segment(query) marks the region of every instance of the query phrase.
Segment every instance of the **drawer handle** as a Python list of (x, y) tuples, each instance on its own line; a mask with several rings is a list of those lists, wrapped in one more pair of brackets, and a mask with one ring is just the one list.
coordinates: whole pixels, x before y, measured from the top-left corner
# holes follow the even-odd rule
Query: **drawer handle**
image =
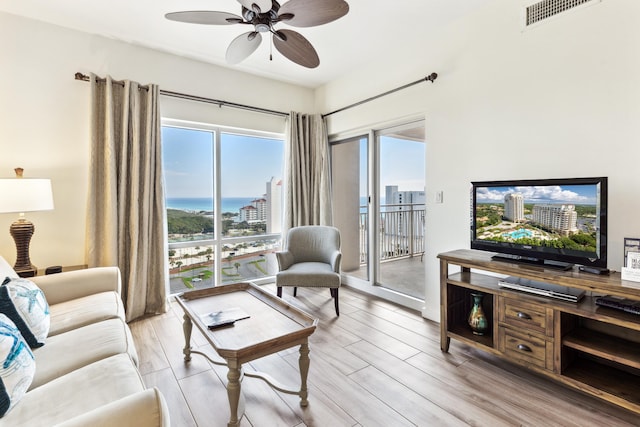
[(518, 312), (516, 317), (527, 320), (531, 320), (532, 318), (531, 316), (526, 313), (520, 312)]
[(527, 352), (532, 352), (532, 350), (529, 346), (522, 344), (520, 344), (517, 346), (518, 350), (519, 350)]

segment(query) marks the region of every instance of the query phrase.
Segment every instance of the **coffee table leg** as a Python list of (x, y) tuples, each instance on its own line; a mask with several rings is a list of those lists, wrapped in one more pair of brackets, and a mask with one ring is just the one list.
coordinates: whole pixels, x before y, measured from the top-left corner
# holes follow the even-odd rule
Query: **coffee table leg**
[(227, 377), (228, 379), (227, 390), (230, 412), (230, 419), (227, 427), (239, 427), (238, 410), (241, 387), (239, 379), (240, 379), (240, 371), (241, 365), (238, 365), (237, 360), (227, 360), (228, 372)]
[(310, 364), (309, 353), (309, 349), (308, 342), (304, 342), (306, 343), (301, 344), (299, 352), (300, 353), (299, 360), (299, 367), (301, 379), (301, 384), (300, 393), (301, 400), (300, 405), (304, 407), (308, 406), (308, 397), (307, 380)]
[(191, 360), (191, 349), (190, 342), (192, 330), (192, 322), (189, 316), (186, 313), (183, 318), (184, 319), (183, 324), (183, 329), (185, 340), (185, 346), (183, 350), (184, 357), (184, 361), (187, 362)]

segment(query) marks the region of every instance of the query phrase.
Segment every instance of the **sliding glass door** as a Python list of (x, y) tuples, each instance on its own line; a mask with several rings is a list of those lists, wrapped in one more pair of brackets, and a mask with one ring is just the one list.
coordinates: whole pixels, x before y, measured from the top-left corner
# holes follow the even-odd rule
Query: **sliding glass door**
[(368, 134), (333, 142), (331, 151), (334, 206), (334, 223), (341, 230), (343, 259), (342, 269), (348, 283), (398, 301), (403, 299), (420, 300), (424, 298), (425, 271), (422, 256), (424, 252), (425, 198), (425, 160), (424, 121), (417, 121), (408, 124), (372, 131)]
[(378, 265), (377, 283), (386, 288), (412, 297), (424, 299), (425, 272), (423, 260), (425, 215), (425, 159), (424, 122), (420, 122), (382, 130), (375, 133), (376, 137), (378, 176), (376, 180), (378, 199), (377, 224), (379, 248), (376, 261)]

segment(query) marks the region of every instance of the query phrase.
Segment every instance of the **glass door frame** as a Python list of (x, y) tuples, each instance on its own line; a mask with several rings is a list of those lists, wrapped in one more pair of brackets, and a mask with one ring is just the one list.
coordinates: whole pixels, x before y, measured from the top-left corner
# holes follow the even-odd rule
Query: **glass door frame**
[(344, 134), (338, 134), (330, 137), (330, 145), (342, 143), (357, 138), (366, 138), (368, 169), (368, 215), (367, 222), (368, 232), (367, 236), (368, 240), (367, 256), (368, 260), (368, 280), (342, 273), (342, 283), (363, 292), (374, 295), (406, 307), (421, 311), (424, 307), (424, 299), (417, 298), (386, 288), (379, 283), (380, 263), (380, 257), (371, 254), (379, 254), (380, 246), (378, 231), (380, 223), (380, 193), (378, 182), (380, 175), (380, 145), (377, 140), (378, 136), (392, 129), (400, 129), (415, 126), (420, 123), (425, 124), (424, 116), (371, 128), (364, 131), (355, 131)]

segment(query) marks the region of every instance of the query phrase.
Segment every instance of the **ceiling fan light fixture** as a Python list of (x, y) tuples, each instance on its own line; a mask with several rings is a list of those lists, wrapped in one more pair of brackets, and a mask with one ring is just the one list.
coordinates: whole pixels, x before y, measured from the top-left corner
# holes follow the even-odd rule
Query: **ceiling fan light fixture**
[(259, 24), (255, 24), (255, 30), (258, 32), (268, 32), (272, 29), (271, 28), (269, 24), (261, 23), (257, 23)]
[(226, 25), (235, 24), (252, 25), (254, 29), (235, 38), (229, 45), (225, 55), (228, 63), (237, 64), (245, 59), (258, 48), (262, 39), (261, 33), (271, 33), (274, 46), (282, 55), (291, 61), (307, 68), (316, 68), (320, 62), (318, 55), (313, 46), (301, 33), (287, 29), (277, 30), (273, 27), (279, 22), (283, 22), (294, 27), (311, 27), (325, 24), (333, 21), (347, 14), (349, 10), (349, 6), (345, 0), (288, 0), (281, 6), (279, 0), (236, 0), (242, 5), (241, 16), (226, 12), (216, 11), (186, 11), (169, 13), (164, 16), (169, 20), (187, 23), (210, 25)]

